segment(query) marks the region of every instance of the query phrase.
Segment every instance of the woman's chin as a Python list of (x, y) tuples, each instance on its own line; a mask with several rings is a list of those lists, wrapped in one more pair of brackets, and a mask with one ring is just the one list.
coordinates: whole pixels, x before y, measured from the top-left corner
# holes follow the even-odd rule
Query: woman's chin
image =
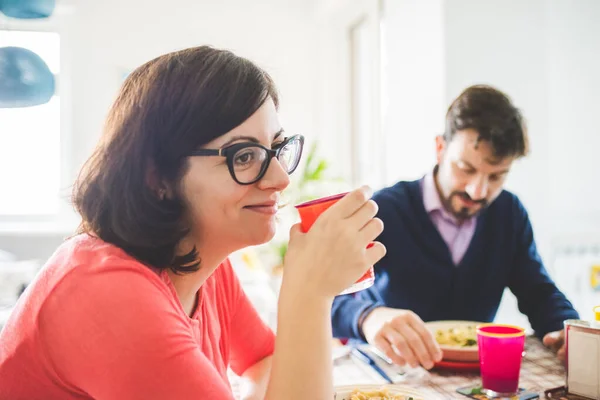
[(272, 240), (275, 235), (276, 231), (276, 227), (274, 223), (262, 229), (256, 229), (252, 232), (250, 240), (248, 246), (254, 246), (264, 244)]

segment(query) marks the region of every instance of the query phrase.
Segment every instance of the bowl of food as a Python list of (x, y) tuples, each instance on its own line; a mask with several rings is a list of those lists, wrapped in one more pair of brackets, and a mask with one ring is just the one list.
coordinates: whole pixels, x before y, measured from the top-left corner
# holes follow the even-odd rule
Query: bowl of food
[(334, 400), (424, 400), (424, 396), (419, 392), (403, 386), (395, 385), (351, 385), (347, 386), (340, 386), (335, 388), (335, 393)]
[(479, 360), (476, 327), (482, 322), (470, 321), (433, 321), (426, 323), (428, 328), (433, 334), (443, 353), (443, 360), (465, 362), (478, 362)]

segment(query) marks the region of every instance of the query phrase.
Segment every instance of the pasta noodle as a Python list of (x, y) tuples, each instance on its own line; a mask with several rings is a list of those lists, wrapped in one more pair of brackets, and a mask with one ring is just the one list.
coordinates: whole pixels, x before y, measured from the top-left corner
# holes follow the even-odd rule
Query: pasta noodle
[(464, 347), (473, 346), (477, 344), (476, 335), (476, 330), (475, 326), (466, 326), (461, 328), (439, 329), (436, 332), (436, 341), (440, 344), (444, 345), (459, 346)]
[(387, 389), (378, 390), (374, 391), (363, 391), (355, 389), (350, 396), (350, 400), (419, 400), (411, 396), (407, 396), (395, 394), (390, 393)]

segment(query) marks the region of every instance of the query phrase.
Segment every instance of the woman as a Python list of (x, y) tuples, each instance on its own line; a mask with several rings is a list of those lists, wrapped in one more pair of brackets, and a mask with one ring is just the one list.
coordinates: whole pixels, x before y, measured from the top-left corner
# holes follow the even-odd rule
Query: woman
[(274, 234), (279, 198), (300, 158), (304, 138), (284, 133), (277, 116), (278, 96), (269, 76), (249, 61), (222, 50), (198, 47), (161, 56), (136, 69), (127, 79), (109, 114), (102, 140), (81, 173), (74, 191), (74, 203), (82, 218), (81, 233), (65, 242), (55, 253), (21, 299), (0, 337), (0, 398), (21, 399), (79, 398), (84, 399), (232, 399), (226, 372), (229, 367), (248, 382), (247, 398), (286, 399), (332, 399), (330, 308), (334, 297), (383, 256), (386, 249), (379, 243), (367, 250), (366, 246), (384, 229), (366, 187), (356, 190), (325, 212), (308, 234), (301, 233), (297, 225), (292, 228), (278, 308), (278, 338), (261, 321), (242, 290), (227, 258), (235, 250), (269, 241)]

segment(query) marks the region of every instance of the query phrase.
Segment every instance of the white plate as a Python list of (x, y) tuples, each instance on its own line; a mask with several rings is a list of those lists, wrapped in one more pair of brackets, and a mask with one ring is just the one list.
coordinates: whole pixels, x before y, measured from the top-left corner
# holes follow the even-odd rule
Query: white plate
[(335, 388), (335, 393), (334, 400), (350, 400), (350, 396), (353, 391), (357, 389), (366, 392), (382, 390), (387, 389), (388, 393), (392, 395), (399, 395), (404, 396), (403, 400), (407, 400), (412, 397), (413, 400), (424, 400), (425, 398), (423, 394), (415, 390), (399, 385), (349, 385), (345, 386), (339, 386)]
[[(449, 361), (472, 362), (479, 362), (478, 348), (477, 344), (469, 346), (451, 345), (443, 344), (445, 345), (439, 345), (443, 353), (443, 359)], [(432, 321), (425, 324), (435, 337), (437, 332), (437, 331), (455, 328), (461, 329), (470, 326), (475, 327), (483, 322), (469, 321)]]

